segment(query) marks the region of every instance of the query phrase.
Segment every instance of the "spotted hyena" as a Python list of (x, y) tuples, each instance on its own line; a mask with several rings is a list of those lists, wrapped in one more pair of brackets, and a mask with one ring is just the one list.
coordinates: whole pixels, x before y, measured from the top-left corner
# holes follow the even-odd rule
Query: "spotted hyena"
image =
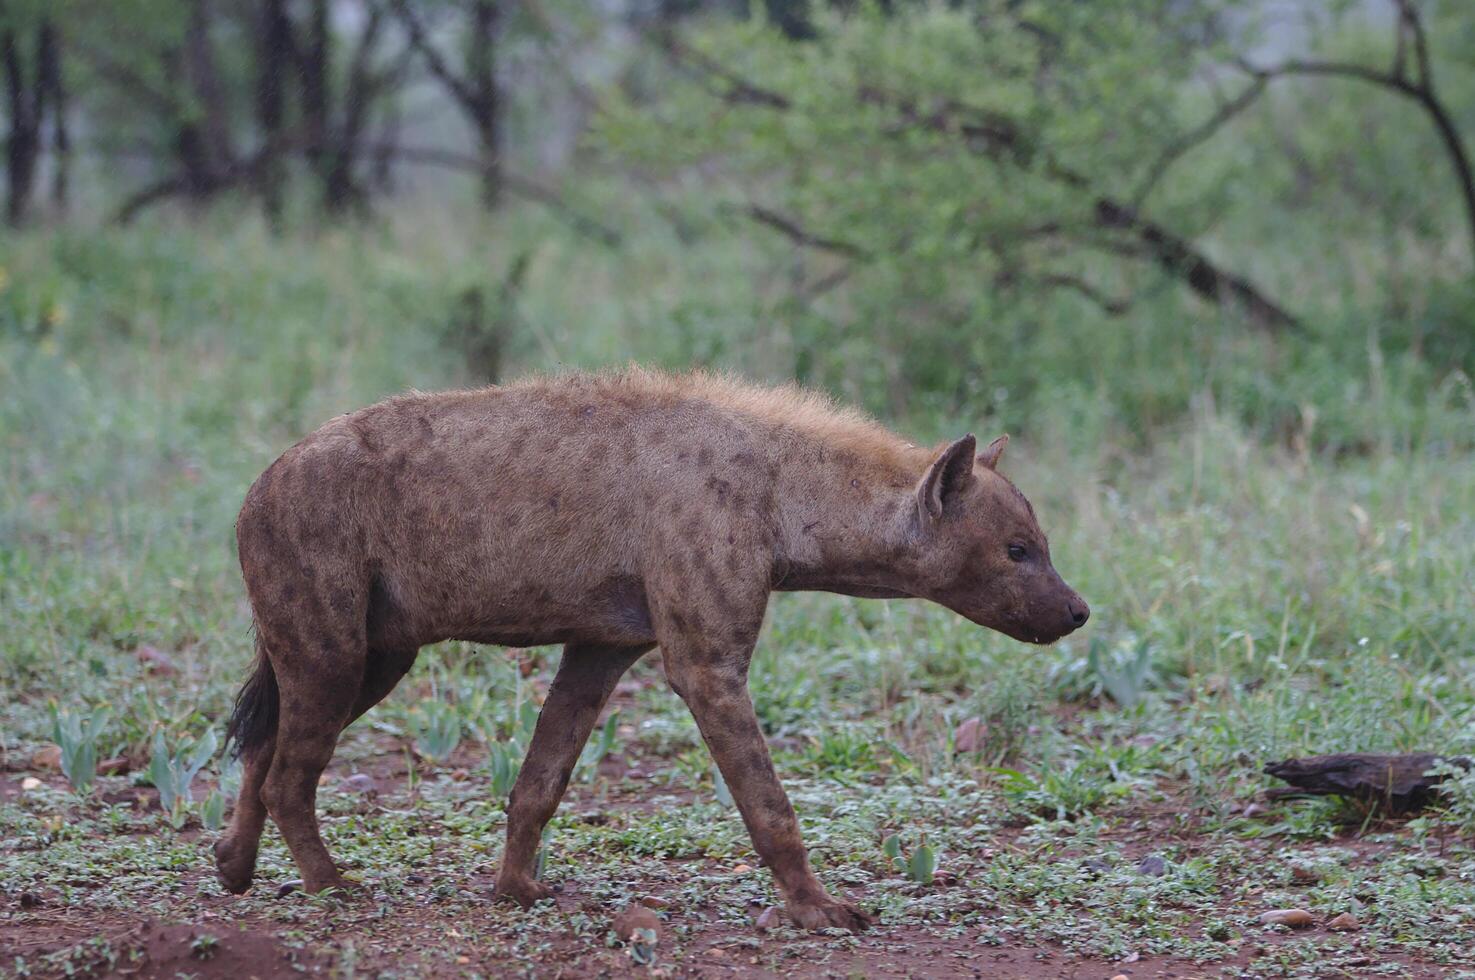
[(563, 644), (563, 655), (509, 803), (506, 848), (495, 892), (526, 905), (551, 894), (534, 876), (534, 853), (592, 727), (622, 673), (657, 644), (670, 686), (687, 704), (794, 919), (806, 928), (864, 928), (864, 913), (828, 894), (811, 871), (796, 817), (775, 773), (747, 691), (746, 674), (771, 591), (818, 590), (865, 597), (926, 598), (1021, 641), (1050, 643), (1085, 623), (1089, 608), (1057, 573), (1029, 502), (996, 470), (1007, 436), (978, 451), (972, 434), (935, 448), (915, 447), (874, 422), (796, 387), (762, 388), (707, 374), (672, 376), (631, 369), (617, 374), (560, 376), (477, 390), (401, 396), (332, 420), (283, 454), (249, 489), (237, 525), (239, 556), (257, 627), (257, 666), (239, 696), (229, 729), (246, 770), (232, 826), (215, 848), (220, 879), (234, 893), (249, 888), (266, 815), (279, 826), (309, 892), (344, 884), (317, 828), (314, 794), (342, 729), (390, 693), (424, 645), (452, 638), (497, 645)]

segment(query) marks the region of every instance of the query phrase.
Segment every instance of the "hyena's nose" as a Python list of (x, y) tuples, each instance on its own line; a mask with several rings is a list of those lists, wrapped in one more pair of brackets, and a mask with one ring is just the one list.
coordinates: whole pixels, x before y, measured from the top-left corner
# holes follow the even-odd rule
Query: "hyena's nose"
[(1068, 609), (1073, 622), (1076, 627), (1080, 627), (1086, 623), (1090, 614), (1089, 608), (1085, 602), (1078, 597), (1068, 600)]

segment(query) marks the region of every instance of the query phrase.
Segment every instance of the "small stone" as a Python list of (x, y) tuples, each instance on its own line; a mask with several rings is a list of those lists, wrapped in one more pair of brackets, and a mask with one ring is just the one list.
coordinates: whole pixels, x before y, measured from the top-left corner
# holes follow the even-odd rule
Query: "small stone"
[(40, 899), (34, 893), (28, 892), (22, 892), (19, 897), (19, 904), (22, 909), (26, 910), (34, 908), (41, 904)]
[(1113, 976), (1110, 980), (1130, 980), (1130, 978), (1125, 974), (1120, 973)]
[(455, 782), (463, 782), (470, 778), (470, 773), (465, 768), (458, 768), (451, 773), (451, 779)]
[(1326, 928), (1333, 931), (1352, 931), (1360, 929), (1360, 922), (1355, 916), (1347, 912), (1343, 912), (1333, 918), (1326, 924)]
[(744, 863), (740, 863), (733, 868), (732, 870), (734, 874), (743, 874), (751, 872), (754, 868)]
[(1315, 921), (1314, 917), (1306, 910), (1297, 908), (1271, 910), (1261, 913), (1258, 918), (1262, 924), (1274, 924), (1283, 925), (1295, 929), (1307, 928), (1313, 925)]
[(281, 884), (276, 891), (276, 897), (280, 899), (288, 896), (302, 887), (304, 883), (300, 880), (290, 880)]
[(980, 717), (970, 717), (957, 726), (954, 735), (954, 749), (960, 753), (970, 753), (975, 752), (982, 748), (987, 737), (988, 727), (986, 722)]
[(660, 934), (661, 922), (656, 913), (642, 904), (635, 903), (626, 907), (614, 920), (613, 927), (617, 938), (625, 942), (639, 942), (644, 945), (654, 945)]
[(755, 924), (758, 930), (765, 932), (777, 928), (780, 924), (780, 914), (777, 906), (768, 906), (756, 917)]
[(174, 660), (164, 652), (148, 644), (142, 644), (135, 650), (135, 658), (151, 673), (161, 676), (170, 676), (178, 673), (178, 668)]
[(1245, 806), (1242, 812), (1242, 816), (1246, 818), (1254, 818), (1266, 812), (1267, 808), (1261, 804), (1252, 802)]
[(1097, 857), (1083, 861), (1081, 865), (1081, 869), (1096, 875), (1105, 874), (1112, 870), (1112, 866), (1111, 862), (1103, 858)]
[(39, 788), (43, 785), (41, 780), (35, 777), (27, 776), (21, 782), (21, 788), (26, 791), (34, 790)]
[(125, 755), (104, 760), (98, 763), (96, 771), (99, 776), (118, 776), (128, 774), (132, 768), (131, 762)]
[(1147, 876), (1158, 877), (1164, 875), (1167, 869), (1166, 861), (1159, 855), (1149, 855), (1140, 860), (1137, 866), (1138, 873)]
[(31, 767), (39, 770), (59, 770), (61, 766), (62, 754), (61, 748), (54, 744), (46, 744), (34, 752), (31, 758)]
[(657, 910), (663, 910), (669, 908), (672, 904), (669, 900), (659, 896), (648, 895), (640, 898), (639, 903), (650, 909)]
[(370, 795), (377, 793), (377, 784), (373, 777), (365, 773), (356, 773), (343, 778), (338, 785), (338, 790), (342, 792)]
[(1310, 884), (1320, 882), (1321, 876), (1315, 869), (1301, 865), (1294, 865), (1291, 869), (1291, 875), (1294, 882), (1301, 884)]

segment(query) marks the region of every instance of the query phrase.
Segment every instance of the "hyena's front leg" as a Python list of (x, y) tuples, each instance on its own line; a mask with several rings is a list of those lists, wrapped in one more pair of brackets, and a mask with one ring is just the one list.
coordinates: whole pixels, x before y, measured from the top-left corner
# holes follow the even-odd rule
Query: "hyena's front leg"
[(620, 677), (651, 646), (619, 647), (584, 644), (567, 644), (558, 670), (536, 724), (534, 734), (508, 802), (507, 843), (495, 888), (495, 896), (518, 902), (525, 907), (552, 894), (550, 887), (534, 879), (535, 857), (543, 828), (556, 810), (569, 781), (573, 769), (597, 719)]
[(812, 930), (834, 927), (857, 931), (867, 928), (871, 920), (854, 905), (831, 897), (812, 871), (794, 811), (777, 777), (749, 695), (746, 675), (752, 644), (740, 647), (714, 639), (661, 636), (661, 647), (669, 681), (691, 710), (702, 736), (729, 787), (756, 849), (774, 875), (790, 914), (801, 927)]

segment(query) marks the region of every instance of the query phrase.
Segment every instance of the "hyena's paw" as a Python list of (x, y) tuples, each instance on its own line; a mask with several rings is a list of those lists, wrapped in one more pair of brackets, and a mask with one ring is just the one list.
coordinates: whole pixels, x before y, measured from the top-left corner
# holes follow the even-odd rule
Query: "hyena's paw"
[(528, 878), (499, 876), (493, 892), (494, 900), (514, 902), (526, 909), (543, 899), (551, 898), (554, 894), (554, 888), (544, 883)]
[(789, 914), (800, 927), (814, 932), (828, 928), (839, 928), (854, 932), (866, 931), (872, 924), (872, 918), (852, 903), (838, 900), (826, 895), (816, 900), (789, 903), (787, 907)]
[(257, 856), (255, 848), (240, 848), (232, 837), (225, 837), (215, 842), (213, 849), (218, 879), (223, 887), (232, 894), (241, 894), (250, 889)]

